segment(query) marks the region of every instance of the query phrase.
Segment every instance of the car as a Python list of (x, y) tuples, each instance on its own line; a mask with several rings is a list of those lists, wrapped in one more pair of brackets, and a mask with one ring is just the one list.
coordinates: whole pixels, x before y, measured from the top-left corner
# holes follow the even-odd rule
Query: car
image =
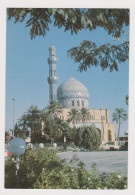
[(81, 147), (80, 152), (85, 152), (86, 151), (83, 147), (82, 149)]

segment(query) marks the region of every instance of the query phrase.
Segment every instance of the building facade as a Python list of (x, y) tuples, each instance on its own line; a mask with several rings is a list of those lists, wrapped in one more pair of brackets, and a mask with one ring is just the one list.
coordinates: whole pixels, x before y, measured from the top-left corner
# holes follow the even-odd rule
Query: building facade
[[(65, 121), (66, 120), (68, 119), (68, 115), (72, 108), (75, 108), (79, 110), (82, 108), (85, 108), (89, 110), (90, 114), (91, 117), (89, 121), (85, 121), (85, 123), (79, 122), (75, 124), (76, 127), (80, 127), (84, 125), (89, 126), (93, 124), (100, 130), (101, 134), (101, 138), (102, 144), (105, 144), (109, 142), (114, 142), (115, 140), (114, 124), (109, 122), (109, 110), (107, 109), (90, 109), (89, 106), (89, 102), (90, 96), (88, 90), (82, 83), (78, 81), (74, 78), (70, 78), (59, 86), (57, 90), (57, 82), (58, 78), (56, 75), (56, 64), (57, 60), (56, 55), (56, 49), (54, 46), (50, 46), (49, 51), (49, 56), (48, 60), (49, 68), (49, 75), (48, 79), (49, 87), (49, 99), (50, 101), (57, 100), (62, 106), (62, 117)], [(70, 125), (73, 126), (73, 124)]]

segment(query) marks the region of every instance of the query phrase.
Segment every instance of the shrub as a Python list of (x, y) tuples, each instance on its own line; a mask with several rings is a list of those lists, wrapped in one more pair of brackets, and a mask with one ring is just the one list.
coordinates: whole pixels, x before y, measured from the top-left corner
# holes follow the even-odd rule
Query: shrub
[(56, 154), (55, 150), (39, 149), (30, 150), (30, 149), (25, 152), (25, 154), (21, 156), (20, 161), (20, 166), (17, 177), (15, 174), (15, 163), (11, 159), (6, 162), (5, 186), (7, 188), (33, 189), (106, 189), (104, 188), (111, 189), (127, 189), (127, 178), (120, 175), (116, 173), (106, 174), (100, 174), (96, 169), (95, 163), (92, 167), (92, 169), (89, 173), (85, 168), (85, 164), (79, 161), (75, 155), (68, 164), (65, 160), (61, 160)]
[(94, 125), (90, 125), (92, 126), (81, 127), (77, 129), (77, 131), (75, 143), (78, 146), (86, 148), (84, 149), (94, 150), (98, 150), (101, 142), (101, 137), (99, 132)]
[(5, 188), (17, 188), (16, 178), (15, 173), (16, 169), (15, 162), (11, 160), (13, 159), (11, 158), (9, 158), (9, 160), (5, 162)]

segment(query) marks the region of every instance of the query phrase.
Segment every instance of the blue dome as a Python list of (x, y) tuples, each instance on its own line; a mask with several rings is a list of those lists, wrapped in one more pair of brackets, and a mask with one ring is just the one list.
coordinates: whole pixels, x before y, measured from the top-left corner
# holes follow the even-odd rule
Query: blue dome
[(87, 89), (82, 83), (71, 77), (71, 78), (66, 81), (60, 85), (57, 91), (57, 95), (58, 99), (66, 96), (67, 97), (81, 97), (79, 98), (83, 97), (82, 98), (86, 97), (84, 98), (89, 98), (89, 93)]
[(87, 89), (82, 83), (71, 77), (71, 78), (66, 81), (60, 85), (57, 91), (57, 97), (59, 101), (62, 105), (62, 106), (66, 108), (75, 107), (84, 107), (88, 108), (89, 94), (89, 93)]

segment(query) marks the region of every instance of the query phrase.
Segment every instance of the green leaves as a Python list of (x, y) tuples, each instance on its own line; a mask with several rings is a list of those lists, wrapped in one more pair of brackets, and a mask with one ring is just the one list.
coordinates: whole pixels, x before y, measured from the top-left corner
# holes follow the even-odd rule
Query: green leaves
[(73, 125), (74, 127), (76, 122), (77, 123), (80, 119), (80, 114), (78, 110), (74, 108), (73, 107), (69, 113), (68, 111), (68, 121), (73, 123)]
[(128, 106), (129, 102), (129, 96), (127, 94), (125, 98), (126, 99), (126, 103)]
[(128, 116), (127, 118), (127, 114), (126, 111), (122, 108), (116, 108), (115, 111), (112, 116), (113, 116), (113, 121), (119, 122), (118, 121), (120, 120), (118, 119), (127, 120)]
[(53, 16), (54, 22), (54, 26), (56, 26), (60, 28), (64, 27), (65, 31), (71, 31), (71, 34), (75, 33), (76, 34), (82, 29), (87, 29), (91, 31), (97, 28), (97, 27), (101, 27), (105, 29), (108, 33), (113, 35), (113, 37), (120, 37), (123, 25), (128, 26), (129, 24), (129, 10), (127, 9), (83, 9), (75, 8), (71, 9), (67, 8), (17, 8), (8, 8), (7, 11), (8, 16), (8, 20), (11, 20), (13, 18), (15, 23), (19, 22), (23, 22), (26, 18), (27, 19), (26, 23), (26, 27), (31, 27), (30, 32), (31, 39), (35, 38), (37, 36), (44, 36), (46, 35), (46, 31), (49, 31), (49, 24), (53, 22), (52, 21), (51, 17)]
[(117, 122), (119, 126), (118, 131), (118, 140), (119, 142), (120, 129), (121, 123), (126, 120), (127, 120), (128, 116), (126, 112), (123, 108), (116, 108), (115, 111), (112, 116), (112, 120), (115, 121), (116, 121), (116, 124)]
[(96, 164), (92, 164), (90, 173), (87, 171), (83, 162), (79, 162), (76, 164), (78, 160), (76, 156), (74, 156), (69, 163), (60, 159), (56, 154), (55, 150), (47, 149), (35, 149), (31, 150), (27, 150), (20, 158), (20, 166), (17, 177), (15, 174), (15, 163), (9, 157), (9, 160), (5, 162), (5, 187), (12, 189), (127, 189), (127, 178), (118, 173), (100, 173), (97, 171)]
[[(49, 24), (53, 22), (54, 26), (60, 28), (64, 28), (65, 31), (69, 31), (73, 34), (78, 34), (76, 33), (81, 32), (82, 29), (86, 29), (90, 31), (94, 30), (99, 27), (102, 28), (118, 40), (120, 38), (121, 34), (125, 33), (123, 26), (129, 26), (129, 9), (84, 9), (74, 8), (72, 9), (66, 8), (9, 8), (7, 10), (8, 20), (14, 19), (14, 23), (20, 22), (24, 22), (26, 18), (26, 27), (30, 27), (30, 35), (32, 40), (37, 36), (46, 36), (47, 31), (49, 31)], [(111, 73), (114, 70), (118, 71), (118, 63), (124, 62), (128, 59), (129, 43), (124, 40), (121, 45), (115, 45), (105, 44), (98, 47), (94, 42), (88, 41), (83, 41), (78, 47), (74, 47), (68, 51), (68, 53), (74, 61), (75, 63), (79, 63), (79, 68), (78, 68), (80, 72), (85, 71), (92, 66), (96, 66), (100, 65), (103, 71), (107, 68), (109, 68)], [(126, 33), (127, 37), (128, 35), (127, 31)]]
[(91, 117), (89, 110), (85, 108), (82, 108), (81, 111), (80, 116), (81, 114), (81, 119), (84, 124), (85, 121), (89, 121)]
[(49, 114), (52, 118), (56, 118), (54, 117), (58, 115), (59, 117), (62, 113), (62, 107), (60, 103), (56, 101), (50, 101), (50, 103), (48, 107), (47, 106), (46, 111), (48, 112), (48, 116)]
[(61, 104), (56, 101), (50, 101), (49, 107), (48, 105), (47, 108), (42, 111), (42, 119), (44, 123), (44, 130), (43, 128), (45, 135), (45, 139), (47, 139), (47, 138), (51, 140), (51, 144), (54, 140), (61, 138), (64, 134), (65, 135), (68, 130), (69, 130), (69, 126), (67, 122), (59, 118), (62, 116), (62, 108)]
[(93, 150), (98, 150), (101, 142), (101, 137), (99, 132), (94, 125), (90, 125), (92, 126), (88, 126), (77, 128), (76, 137), (76, 139), (74, 141), (77, 146), (82, 147), (86, 149), (88, 149), (92, 151)]
[(26, 27), (31, 27), (30, 32), (29, 31), (32, 40), (34, 38), (37, 36), (44, 36), (46, 35), (46, 31), (50, 30), (49, 29), (48, 25), (51, 23), (51, 17), (50, 19), (51, 14), (49, 9), (33, 8), (35, 9), (25, 8), (11, 8), (7, 9), (8, 16), (8, 20), (12, 20), (10, 19), (14, 18), (14, 23), (21, 22), (23, 22), (28, 15), (29, 19), (26, 22)]
[(68, 55), (73, 59), (75, 63), (79, 63), (79, 67), (78, 69), (80, 72), (85, 71), (87, 71), (87, 68), (91, 68), (92, 66), (96, 66), (95, 67), (99, 65), (102, 69), (102, 70), (106, 70), (104, 69), (109, 68), (111, 73), (114, 70), (118, 71), (118, 63), (120, 63), (125, 62), (128, 58), (129, 46), (129, 42), (124, 42), (123, 44), (117, 45), (106, 44), (99, 46), (97, 46), (94, 42), (86, 40), (85, 40), (79, 45), (81, 46), (70, 48), (72, 49), (68, 50)]

